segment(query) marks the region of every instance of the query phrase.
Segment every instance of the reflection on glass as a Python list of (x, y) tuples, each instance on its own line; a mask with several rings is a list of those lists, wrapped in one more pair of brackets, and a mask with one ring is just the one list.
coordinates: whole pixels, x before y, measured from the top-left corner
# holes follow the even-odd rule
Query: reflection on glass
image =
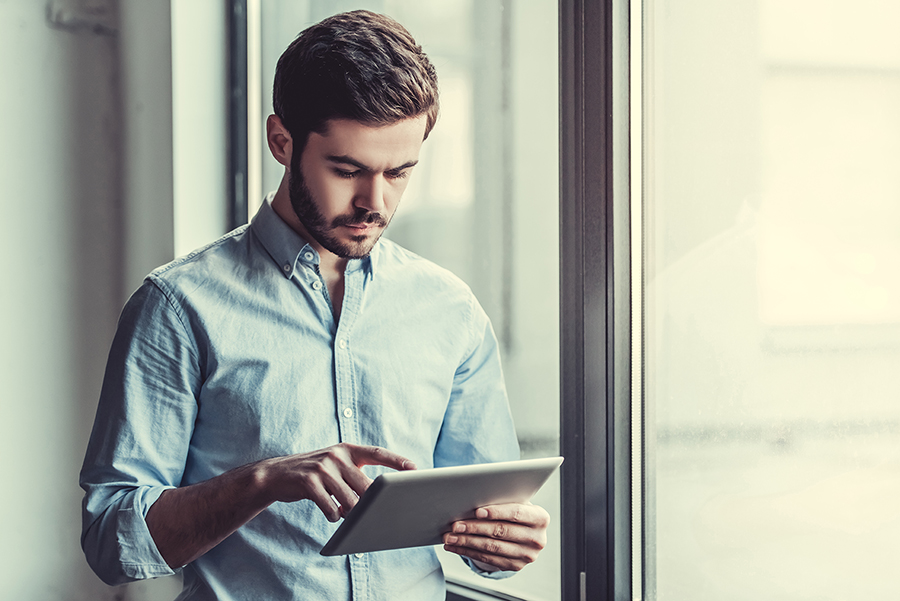
[[(436, 66), (441, 90), (441, 116), (425, 145), (405, 196), (385, 236), (454, 272), (469, 284), (490, 316), (501, 344), (508, 391), (524, 457), (558, 455), (558, 299), (557, 4), (552, 0), (523, 3), (506, 0), (443, 0), (434, 3), (415, 0), (326, 1), (262, 0), (262, 85), (269, 87), (278, 56), (302, 28), (338, 11), (365, 8), (391, 15), (408, 28)], [(510, 580), (494, 581), (475, 576), (455, 555), (442, 557), (447, 576), (533, 600), (559, 600), (559, 491), (557, 478), (546, 485), (535, 500), (553, 515), (549, 544), (538, 562)], [(255, 194), (260, 198), (279, 183), (283, 168), (267, 157), (263, 166), (263, 189)], [(265, 92), (260, 124), (271, 111), (269, 92)]]
[(645, 599), (851, 599), (900, 597), (894, 565), (900, 546), (900, 392), (896, 380), (900, 358), (900, 40), (893, 25), (900, 21), (897, 3), (782, 0), (688, 1), (645, 0), (645, 162), (646, 364)]

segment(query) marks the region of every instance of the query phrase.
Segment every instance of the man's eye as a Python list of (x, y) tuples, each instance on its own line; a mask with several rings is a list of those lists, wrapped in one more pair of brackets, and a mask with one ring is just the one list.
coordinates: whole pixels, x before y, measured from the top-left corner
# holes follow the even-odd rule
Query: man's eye
[(402, 179), (408, 176), (409, 170), (404, 170), (400, 171), (389, 171), (385, 172), (385, 177), (389, 179)]
[(335, 174), (342, 178), (349, 179), (354, 178), (360, 171), (351, 171), (340, 169), (334, 169)]

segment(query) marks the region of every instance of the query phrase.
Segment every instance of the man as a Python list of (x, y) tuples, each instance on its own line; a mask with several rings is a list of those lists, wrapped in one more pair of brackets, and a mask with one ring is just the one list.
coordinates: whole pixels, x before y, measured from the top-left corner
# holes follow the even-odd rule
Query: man
[[(505, 395), (496, 340), (486, 316), (466, 286), (450, 274), (380, 237), (395, 211), (439, 108), (434, 68), (406, 30), (390, 18), (360, 11), (332, 17), (304, 31), (279, 59), (267, 132), (270, 151), (286, 170), (279, 189), (269, 197), (252, 222), (200, 250), (154, 271), (125, 306), (114, 341), (81, 480), (86, 492), (82, 544), (91, 567), (109, 584), (162, 576), (183, 568), (184, 590), (179, 599), (444, 599), (443, 575), (432, 547), (325, 558), (317, 553), (375, 475), (381, 471), (516, 459), (518, 450)], [(548, 515), (529, 503), (480, 508), (475, 519), (458, 522), (445, 537), (445, 548), (464, 557), (473, 569), (492, 578), (507, 575), (533, 560), (545, 544)]]

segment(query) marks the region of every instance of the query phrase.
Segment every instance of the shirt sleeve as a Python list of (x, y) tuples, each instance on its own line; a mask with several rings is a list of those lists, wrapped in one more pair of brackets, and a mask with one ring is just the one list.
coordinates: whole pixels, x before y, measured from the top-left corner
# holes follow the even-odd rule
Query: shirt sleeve
[[(509, 406), (502, 369), (498, 342), (487, 315), (473, 298), (470, 315), (471, 344), (455, 375), (450, 399), (433, 458), (435, 467), (515, 460), (521, 456)], [(468, 558), (461, 558), (471, 569), (482, 576), (494, 579), (507, 578), (516, 572), (483, 569)]]
[(174, 574), (161, 556), (147, 528), (145, 517), (150, 507), (166, 489), (180, 486), (197, 411), (197, 395), (202, 381), (196, 344), (186, 327), (183, 313), (154, 281), (148, 279), (126, 304), (111, 348), (95, 420), (80, 477), (80, 485), (85, 491), (83, 503), (82, 546), (89, 564), (103, 581), (110, 585)]
[(508, 402), (501, 364), (498, 342), (488, 318), (478, 303), (472, 299), (469, 312), (469, 345), (454, 376), (450, 397), (434, 453), (434, 467), (485, 463), (519, 459), (519, 448)]

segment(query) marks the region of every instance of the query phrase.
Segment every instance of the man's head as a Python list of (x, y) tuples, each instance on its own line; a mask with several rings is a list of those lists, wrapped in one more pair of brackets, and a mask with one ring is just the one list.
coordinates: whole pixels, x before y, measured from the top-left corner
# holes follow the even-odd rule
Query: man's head
[(276, 159), (287, 167), (287, 194), (277, 194), (273, 206), (280, 212), (288, 198), (293, 215), (281, 213), (307, 239), (341, 258), (357, 258), (367, 255), (391, 219), (417, 160), (420, 146), (433, 127), (438, 113), (437, 79), (433, 66), (408, 32), (395, 20), (363, 10), (333, 16), (303, 31), (284, 53), (277, 64), (273, 94), (274, 115), (268, 121), (269, 144)]
[(330, 119), (347, 119), (374, 126), (391, 124), (406, 118), (426, 116), (426, 138), (436, 121), (439, 105), (436, 71), (426, 55), (404, 27), (389, 17), (362, 10), (332, 16), (304, 30), (282, 55), (277, 64), (273, 90), (273, 109), (293, 138), (295, 150), (302, 150), (310, 132), (323, 133)]

